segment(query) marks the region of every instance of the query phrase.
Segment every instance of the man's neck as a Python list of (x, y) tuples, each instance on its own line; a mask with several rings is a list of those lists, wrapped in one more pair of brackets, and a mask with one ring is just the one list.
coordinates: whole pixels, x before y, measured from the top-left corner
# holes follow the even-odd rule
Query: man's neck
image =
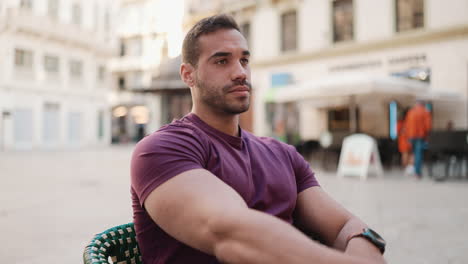
[(197, 111), (196, 109), (192, 109), (192, 112), (210, 126), (226, 134), (233, 136), (239, 136), (239, 114), (223, 114), (215, 113), (207, 111)]

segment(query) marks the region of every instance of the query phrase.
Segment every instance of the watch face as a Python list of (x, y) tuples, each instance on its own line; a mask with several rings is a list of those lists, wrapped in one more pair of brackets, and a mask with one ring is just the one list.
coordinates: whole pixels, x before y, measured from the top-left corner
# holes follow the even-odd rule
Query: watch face
[(386, 244), (385, 240), (376, 232), (373, 230), (369, 228), (366, 228), (365, 231), (369, 233), (371, 237), (380, 243), (384, 245)]

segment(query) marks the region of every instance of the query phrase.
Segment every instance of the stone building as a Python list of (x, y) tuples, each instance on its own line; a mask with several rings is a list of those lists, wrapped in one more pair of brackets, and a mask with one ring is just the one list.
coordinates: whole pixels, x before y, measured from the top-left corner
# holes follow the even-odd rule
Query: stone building
[(112, 100), (112, 142), (117, 143), (123, 143), (131, 141), (137, 141), (147, 134), (151, 133), (170, 120), (167, 116), (167, 109), (166, 98), (153, 87), (153, 79), (161, 75), (160, 70), (167, 73), (167, 70), (161, 70), (160, 65), (165, 64), (179, 55), (183, 35), (182, 32), (183, 0), (166, 1), (162, 0), (121, 0), (118, 18), (116, 34), (119, 44), (118, 56), (109, 62), (109, 68), (116, 83), (117, 88)]
[(106, 63), (114, 55), (115, 47), (113, 25), (117, 8), (116, 3), (111, 0), (52, 0), (44, 1), (22, 0), (2, 0), (0, 6), (0, 149), (63, 148), (104, 145), (110, 143), (110, 116), (109, 93), (112, 89), (112, 80), (108, 74)]

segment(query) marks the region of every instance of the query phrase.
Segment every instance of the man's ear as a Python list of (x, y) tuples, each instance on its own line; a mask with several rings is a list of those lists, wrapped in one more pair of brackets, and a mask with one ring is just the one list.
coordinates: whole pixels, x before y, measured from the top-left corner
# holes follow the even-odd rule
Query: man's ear
[(195, 68), (189, 63), (182, 63), (180, 67), (180, 74), (182, 81), (187, 84), (188, 87), (192, 88), (194, 84), (194, 80)]

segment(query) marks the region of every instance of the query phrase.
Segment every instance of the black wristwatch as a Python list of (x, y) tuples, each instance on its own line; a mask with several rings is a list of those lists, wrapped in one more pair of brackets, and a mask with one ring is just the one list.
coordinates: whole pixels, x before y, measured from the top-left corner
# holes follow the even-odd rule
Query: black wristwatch
[(376, 232), (373, 230), (369, 228), (364, 228), (362, 233), (350, 236), (349, 240), (348, 238), (348, 242), (353, 238), (358, 237), (362, 237), (366, 239), (377, 247), (381, 252), (383, 254), (385, 250), (386, 243), (384, 239)]

